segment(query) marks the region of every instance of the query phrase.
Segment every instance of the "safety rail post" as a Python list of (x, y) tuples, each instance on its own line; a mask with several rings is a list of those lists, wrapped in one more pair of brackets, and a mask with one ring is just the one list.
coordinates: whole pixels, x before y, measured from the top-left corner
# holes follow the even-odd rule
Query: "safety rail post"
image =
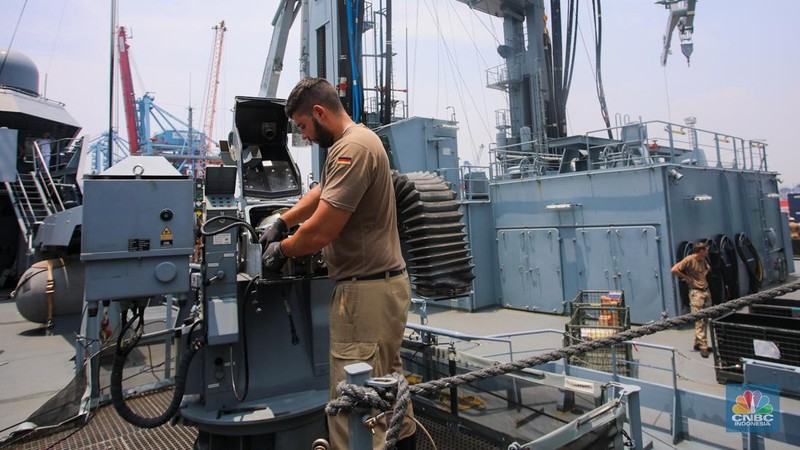
[[(451, 378), (457, 375), (456, 362), (456, 355), (455, 344), (452, 340), (448, 348), (448, 374)], [(450, 413), (457, 418), (459, 414), (458, 401), (458, 388), (455, 384), (449, 388), (450, 402)]]
[(617, 382), (619, 382), (619, 376), (617, 368), (617, 357), (616, 346), (612, 344), (611, 349), (611, 355), (612, 377), (612, 381)]
[(733, 138), (733, 152), (734, 156), (733, 165), (732, 169), (738, 169), (738, 155), (737, 142), (738, 138)]
[(670, 153), (670, 161), (674, 163), (675, 162), (675, 158), (674, 139), (672, 128), (672, 124), (668, 122), (667, 127), (668, 137), (669, 141)]
[(674, 395), (673, 400), (672, 427), (673, 444), (676, 444), (683, 440), (686, 434), (686, 430), (688, 427), (688, 419), (684, 418), (681, 412), (680, 395), (678, 394), (676, 358), (675, 357), (675, 349), (672, 349), (671, 355), (672, 377), (672, 382)]
[[(372, 435), (365, 425), (365, 421), (368, 417), (364, 410), (355, 409), (350, 413), (349, 422), (349, 450), (364, 450), (372, 448)], [(344, 368), (346, 375), (346, 382), (353, 385), (364, 386), (370, 376), (373, 367), (366, 363), (357, 363), (349, 365)]]
[[(173, 335), (166, 335), (164, 343), (165, 345), (165, 354), (164, 358), (165, 362), (164, 377), (166, 379), (170, 378), (171, 372), (171, 359)], [(172, 311), (174, 300), (172, 293), (165, 296), (166, 303), (165, 316), (165, 323), (166, 327), (173, 326), (172, 315)]]
[(633, 444), (632, 448), (636, 450), (641, 450), (644, 448), (643, 443), (643, 438), (641, 414), (641, 407), (639, 395), (639, 388), (637, 385), (636, 389), (630, 389), (627, 393), (627, 400), (629, 421), (630, 425), (631, 437)]
[(589, 137), (588, 135), (584, 135), (585, 147), (588, 153), (587, 158), (587, 167), (586, 171), (589, 172), (593, 171), (593, 167), (594, 161), (593, 161), (591, 149), (589, 145)]
[[(643, 347), (666, 351), (670, 352), (673, 401), (673, 408), (671, 420), (672, 430), (673, 444), (676, 444), (684, 440), (687, 434), (688, 424), (688, 419), (683, 417), (678, 386), (676, 358), (676, 349), (673, 347), (643, 342), (637, 341), (624, 341), (623, 344)], [(668, 369), (655, 366), (648, 366), (646, 367), (654, 368), (658, 370), (666, 370)]]
[(716, 148), (717, 168), (723, 168), (722, 161), (720, 147), (720, 141), (718, 133), (714, 133), (714, 139)]

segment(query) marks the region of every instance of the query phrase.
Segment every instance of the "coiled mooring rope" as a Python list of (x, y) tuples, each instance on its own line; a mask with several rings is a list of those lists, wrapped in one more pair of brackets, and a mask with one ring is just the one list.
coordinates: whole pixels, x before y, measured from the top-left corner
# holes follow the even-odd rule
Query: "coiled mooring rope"
[[(389, 450), (394, 448), (411, 394), (429, 397), (443, 389), (462, 385), (540, 365), (549, 362), (582, 354), (599, 348), (610, 347), (630, 340), (703, 320), (713, 319), (750, 305), (781, 296), (800, 289), (800, 281), (796, 281), (693, 312), (671, 318), (667, 318), (603, 338), (579, 343), (543, 354), (515, 361), (502, 363), (463, 374), (430, 381), (409, 386), (403, 377), (397, 373), (390, 375), (399, 381), (397, 394), (392, 417), (386, 436), (384, 449)], [(375, 389), (341, 382), (337, 387), (338, 398), (330, 401), (326, 408), (326, 414), (333, 415), (343, 412), (349, 412), (356, 407), (371, 408), (387, 412), (391, 397), (382, 398)]]

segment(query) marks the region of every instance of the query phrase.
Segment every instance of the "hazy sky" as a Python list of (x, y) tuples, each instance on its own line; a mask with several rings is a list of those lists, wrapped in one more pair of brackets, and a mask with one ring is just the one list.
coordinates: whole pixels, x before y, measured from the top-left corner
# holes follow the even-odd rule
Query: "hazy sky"
[[(785, 0), (760, 3), (742, 0), (705, 0), (698, 2), (694, 38), (695, 48), (690, 68), (679, 51), (677, 35), (666, 69), (658, 64), (668, 11), (649, 0), (616, 0), (603, 2), (603, 80), (610, 114), (681, 123), (687, 115), (697, 117), (697, 127), (750, 139), (766, 139), (770, 169), (780, 172), (785, 186), (800, 183), (800, 165), (795, 163), (793, 129), (800, 97), (798, 49), (800, 30), (795, 23), (800, 14), (800, 2)], [(173, 0), (119, 0), (119, 24), (130, 29), (136, 95), (151, 91), (157, 104), (179, 117), (186, 117), (190, 103), (194, 109), (195, 127), (200, 127), (213, 34), (211, 27), (224, 19), (228, 28), (225, 37), (215, 139), (225, 138), (231, 124), (230, 109), (234, 95), (257, 95), (272, 30), (270, 23), (278, 6), (276, 0)], [(502, 39), (502, 24), (453, 0), (395, 0), (394, 47), (397, 88), (409, 88), (410, 114), (427, 117), (450, 118), (453, 111), (460, 123), (459, 140), (461, 158), (487, 165), (487, 151), (495, 135), (495, 110), (506, 108), (502, 94), (485, 88), (486, 70), (501, 63), (495, 49)], [(30, 56), (40, 69), (42, 92), (47, 74), (46, 97), (63, 102), (87, 134), (94, 136), (108, 128), (110, 0), (1, 0), (0, 49), (9, 46)], [(602, 127), (593, 76), (593, 46), (590, 20), (583, 20), (568, 110), (570, 133), (579, 134)], [(290, 38), (278, 96), (285, 97), (298, 78), (299, 23)], [(581, 0), (581, 16), (588, 18), (587, 0)], [(12, 34), (25, 4), (17, 35)], [(307, 150), (294, 150), (301, 160)]]

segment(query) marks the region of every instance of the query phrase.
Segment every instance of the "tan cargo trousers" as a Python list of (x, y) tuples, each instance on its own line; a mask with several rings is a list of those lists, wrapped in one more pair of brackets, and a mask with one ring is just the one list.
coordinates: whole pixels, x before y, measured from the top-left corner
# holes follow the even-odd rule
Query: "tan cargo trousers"
[[(692, 313), (711, 306), (711, 297), (709, 289), (702, 290), (694, 289), (690, 289), (689, 292), (690, 305)], [(708, 349), (708, 344), (706, 332), (707, 322), (706, 320), (699, 320), (695, 322), (695, 335), (694, 344), (698, 346), (701, 349)]]
[[(378, 377), (395, 372), (404, 375), (400, 353), (400, 349), (410, 304), (411, 290), (408, 276), (406, 272), (394, 277), (375, 280), (357, 281), (338, 281), (334, 289), (329, 310), (330, 336), (330, 398), (336, 398), (336, 385), (345, 378), (344, 366), (364, 361), (373, 367), (371, 376)], [(348, 427), (349, 413), (328, 417), (329, 441), (333, 450), (348, 450)], [(373, 449), (381, 449), (391, 416), (387, 415), (378, 421), (373, 438)], [(410, 404), (398, 439), (413, 435), (416, 427), (411, 419), (413, 412)]]

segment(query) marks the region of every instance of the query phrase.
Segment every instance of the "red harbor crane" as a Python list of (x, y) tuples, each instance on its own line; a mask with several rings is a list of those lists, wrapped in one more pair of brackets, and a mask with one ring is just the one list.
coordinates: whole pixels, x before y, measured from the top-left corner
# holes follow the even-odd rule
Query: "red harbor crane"
[(138, 154), (139, 150), (138, 134), (135, 116), (135, 98), (128, 49), (126, 29), (123, 27), (119, 27), (118, 36), (118, 53), (120, 69), (120, 77), (122, 85), (123, 95), (123, 101), (126, 125), (129, 143), (129, 154), (134, 155)]

